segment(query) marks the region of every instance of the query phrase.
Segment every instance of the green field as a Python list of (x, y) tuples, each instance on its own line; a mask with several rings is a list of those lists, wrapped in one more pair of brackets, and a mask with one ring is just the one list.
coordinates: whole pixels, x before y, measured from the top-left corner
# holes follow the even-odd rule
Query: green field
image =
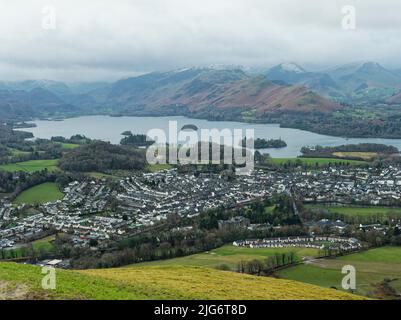
[(56, 270), (56, 290), (44, 290), (41, 286), (43, 275), (40, 268), (35, 266), (9, 263), (0, 263), (0, 299), (93, 299), (122, 300), (168, 299), (173, 300), (197, 300), (201, 299), (210, 300), (236, 300), (240, 299), (249, 300), (276, 300), (291, 299), (298, 300), (302, 299), (317, 300), (325, 299), (338, 300), (360, 299), (360, 297), (334, 290), (321, 288), (314, 286), (297, 282), (264, 277), (259, 277), (198, 267), (179, 267), (173, 266), (143, 267), (78, 271)]
[(44, 251), (50, 251), (54, 249), (54, 246), (52, 242), (55, 240), (55, 236), (54, 235), (41, 239), (37, 240), (32, 242), (32, 245), (35, 250)]
[(50, 171), (54, 171), (58, 169), (57, 164), (58, 160), (54, 159), (50, 159), (52, 160), (34, 160), (28, 161), (9, 164), (4, 165), (0, 165), (0, 170), (2, 170), (10, 172), (16, 172), (20, 171), (29, 172), (34, 172), (41, 171), (45, 169), (49, 170)]
[(62, 199), (64, 195), (60, 191), (56, 183), (47, 182), (49, 183), (44, 183), (30, 188), (24, 191), (14, 200), (14, 204), (18, 205), (23, 203), (32, 205), (37, 204), (42, 204), (48, 202), (57, 200)]
[(357, 288), (356, 293), (358, 294), (376, 298), (394, 298), (383, 293), (380, 284), (386, 279), (391, 279), (390, 286), (401, 294), (401, 247), (384, 247), (333, 259), (321, 259), (313, 261), (309, 263), (293, 267), (277, 272), (277, 276), (284, 279), (296, 280), (329, 288), (334, 287), (341, 289), (341, 281), (344, 276), (341, 272), (342, 267), (346, 265), (351, 265), (355, 267), (356, 271), (356, 282)]
[(337, 213), (346, 216), (377, 217), (401, 216), (401, 208), (379, 207), (374, 206), (360, 207), (346, 207), (334, 206), (312, 205), (307, 205), (304, 207), (311, 209), (325, 209), (332, 213)]
[(97, 179), (105, 179), (109, 178), (114, 179), (119, 179), (119, 177), (117, 176), (112, 175), (99, 172), (88, 172), (87, 174), (91, 177)]
[(154, 164), (150, 165), (147, 165), (146, 168), (148, 171), (153, 172), (151, 173), (158, 172), (164, 170), (171, 169), (172, 167), (171, 165), (167, 164)]
[(264, 260), (269, 256), (271, 256), (277, 253), (282, 253), (295, 252), (298, 261), (301, 261), (305, 257), (314, 257), (318, 256), (318, 249), (296, 248), (262, 248), (258, 249), (242, 247), (236, 247), (231, 245), (227, 245), (220, 248), (204, 253), (197, 254), (185, 257), (152, 262), (142, 263), (138, 265), (150, 265), (157, 266), (161, 265), (178, 266), (193, 266), (210, 267), (215, 268), (223, 265), (227, 266), (232, 270), (236, 270), (237, 266), (240, 261), (260, 260)]
[(12, 156), (18, 156), (31, 154), (31, 152), (25, 151), (20, 150), (12, 148), (9, 148), (9, 152), (10, 151)]
[(60, 145), (61, 145), (63, 149), (69, 150), (74, 149), (80, 146), (79, 144), (67, 143), (60, 143)]
[(309, 166), (316, 166), (316, 164), (319, 166), (325, 166), (323, 165), (333, 164), (331, 165), (343, 163), (354, 165), (362, 165), (367, 163), (364, 161), (348, 160), (344, 159), (324, 158), (273, 158), (269, 159), (273, 164), (280, 165), (291, 164), (293, 165), (297, 163), (303, 164)]

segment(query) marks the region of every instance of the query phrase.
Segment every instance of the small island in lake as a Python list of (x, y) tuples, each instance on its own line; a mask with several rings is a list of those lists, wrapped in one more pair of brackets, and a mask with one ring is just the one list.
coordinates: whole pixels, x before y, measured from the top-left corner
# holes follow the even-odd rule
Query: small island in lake
[(181, 129), (181, 131), (186, 130), (190, 130), (197, 131), (198, 129), (198, 127), (196, 125), (192, 124), (188, 124), (184, 125)]
[[(287, 143), (281, 139), (271, 139), (267, 140), (262, 138), (256, 138), (258, 139), (254, 139), (254, 149), (259, 149), (282, 148), (287, 147)], [(245, 137), (242, 141), (242, 146), (245, 147), (246, 145), (247, 138)]]
[(125, 131), (122, 134), (124, 137), (120, 142), (121, 145), (127, 145), (137, 147), (147, 147), (155, 143), (156, 142), (152, 140), (146, 135), (140, 134), (134, 135), (129, 131)]

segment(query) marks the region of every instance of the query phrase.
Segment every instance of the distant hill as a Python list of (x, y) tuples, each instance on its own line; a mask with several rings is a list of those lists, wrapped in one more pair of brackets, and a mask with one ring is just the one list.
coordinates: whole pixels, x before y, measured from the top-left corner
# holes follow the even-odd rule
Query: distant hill
[(389, 98), (388, 98), (387, 102), (390, 104), (401, 104), (401, 92), (397, 93)]
[(111, 84), (101, 83), (91, 85), (83, 84), (69, 87), (56, 82), (36, 81), (28, 81), (14, 84), (2, 83), (6, 87), (14, 88), (0, 91), (0, 116), (31, 117), (40, 115), (49, 116), (62, 113), (71, 114), (95, 114), (100, 112), (118, 115), (180, 115), (193, 116), (213, 119), (242, 120), (242, 112), (252, 113), (255, 119), (266, 113), (274, 113), (282, 111), (291, 112), (330, 112), (340, 109), (339, 105), (324, 98), (302, 86), (293, 86), (270, 81), (264, 75), (252, 76), (239, 69), (203, 68), (190, 68), (162, 73), (157, 72), (121, 80)]
[(10, 263), (0, 263), (0, 299), (78, 299), (135, 300), (158, 299), (181, 300), (235, 300), (239, 299), (250, 300), (323, 300), (355, 300), (364, 298), (332, 289), (327, 289), (316, 286), (298, 282), (264, 277), (259, 277), (199, 267), (181, 267), (177, 266), (149, 267), (140, 267), (78, 271), (57, 270), (57, 285), (55, 290), (42, 290), (41, 285), (42, 275), (39, 267)]
[[(399, 72), (386, 69), (376, 62), (359, 62), (329, 69), (321, 72), (309, 71), (295, 63), (283, 63), (259, 74), (244, 68), (219, 66), (181, 69), (167, 72), (155, 72), (110, 83), (103, 82), (67, 84), (55, 81), (33, 80), (18, 82), (0, 82), (0, 120), (27, 120), (34, 117), (58, 117), (100, 114), (119, 116), (185, 116), (215, 120), (224, 120), (279, 123), (288, 126), (321, 133), (341, 135), (340, 131), (351, 132), (353, 136), (362, 131), (369, 131), (371, 136), (395, 136), (394, 130), (389, 128), (372, 131), (370, 124), (366, 124), (366, 118), (355, 119), (364, 130), (344, 128), (346, 120), (343, 113), (338, 111), (351, 112), (350, 106), (366, 106), (371, 107), (384, 104), (399, 104), (397, 95), (401, 89), (401, 76)], [(332, 121), (338, 122), (339, 116), (343, 116), (340, 120), (343, 126), (334, 125)], [(332, 114), (337, 119), (330, 119)]]
[(44, 116), (49, 114), (53, 115), (62, 114), (68, 114), (77, 110), (78, 108), (65, 102), (57, 95), (45, 89), (37, 87), (28, 91), (18, 90), (0, 90), (0, 119), (4, 120), (21, 119), (28, 119), (32, 117)]
[(253, 112), (257, 117), (265, 113), (272, 113), (283, 110), (301, 112), (331, 112), (341, 107), (304, 87), (283, 85), (269, 81), (265, 76), (250, 76), (239, 70), (189, 69), (182, 71), (163, 73), (156, 73), (120, 81), (114, 84), (110, 94), (107, 99), (107, 103), (117, 106), (122, 110), (136, 114), (179, 114), (218, 119), (223, 116), (227, 117), (231, 115), (233, 119), (241, 119), (241, 112)]
[(392, 95), (397, 88), (401, 88), (401, 73), (387, 69), (375, 62), (359, 62), (343, 65), (320, 72), (311, 72), (300, 66), (294, 63), (287, 63), (276, 66), (268, 70), (266, 74), (270, 80), (280, 80), (292, 85), (302, 85), (326, 97), (329, 97), (337, 101), (352, 103), (365, 102), (383, 102)]
[(312, 72), (308, 71), (299, 65), (294, 63), (284, 63), (271, 68), (266, 73), (267, 78), (271, 80), (280, 80), (292, 85), (301, 85), (306, 87), (314, 91), (327, 97), (335, 97), (340, 96), (343, 94), (339, 91), (339, 87), (335, 81), (326, 73)]
[(302, 67), (297, 64), (293, 63), (283, 63), (272, 68), (267, 71), (266, 75), (268, 79), (273, 80), (280, 80), (292, 85), (297, 84), (302, 84), (308, 87), (312, 88), (317, 86), (330, 88), (329, 87), (337, 88), (337, 85), (333, 79), (326, 73), (313, 72), (307, 71)]
[(13, 91), (17, 90), (28, 91), (38, 88), (44, 89), (51, 92), (55, 94), (66, 94), (70, 92), (69, 86), (62, 82), (50, 80), (24, 80), (26, 81), (6, 82), (0, 82), (0, 89), (4, 89)]
[(343, 87), (347, 87), (349, 91), (350, 90), (355, 90), (364, 84), (372, 86), (382, 86), (401, 87), (401, 77), (397, 74), (385, 68), (379, 64), (375, 62), (361, 62), (359, 63), (354, 63), (341, 66), (328, 71), (331, 77), (337, 81), (342, 82)]

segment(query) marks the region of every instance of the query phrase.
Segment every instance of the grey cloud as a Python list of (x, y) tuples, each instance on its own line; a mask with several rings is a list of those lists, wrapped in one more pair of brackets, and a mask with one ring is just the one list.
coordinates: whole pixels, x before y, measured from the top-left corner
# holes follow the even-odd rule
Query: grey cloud
[[(61, 80), (109, 80), (155, 70), (165, 70), (182, 67), (215, 64), (238, 64), (248, 66), (266, 66), (285, 61), (295, 61), (314, 68), (319, 68), (359, 60), (375, 60), (389, 67), (400, 67), (401, 41), (399, 37), (401, 26), (399, 15), (401, 4), (398, 0), (336, 0), (332, 1), (310, 0), (133, 0), (88, 0), (84, 1), (72, 0), (16, 0), (12, 1), (0, 0), (0, 78), (4, 80), (35, 78), (47, 78)], [(357, 12), (357, 30), (345, 32), (341, 27), (341, 8), (345, 5), (355, 5)], [(48, 5), (54, 6), (57, 14), (57, 28), (53, 30), (43, 30), (41, 25), (43, 17), (42, 8)]]

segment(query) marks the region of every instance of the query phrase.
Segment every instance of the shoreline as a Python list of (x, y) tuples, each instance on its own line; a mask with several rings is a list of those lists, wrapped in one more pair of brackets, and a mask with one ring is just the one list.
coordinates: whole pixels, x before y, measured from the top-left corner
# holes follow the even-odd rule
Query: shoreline
[[(345, 136), (341, 135), (330, 134), (320, 131), (313, 130), (309, 130), (302, 128), (294, 126), (287, 126), (284, 124), (276, 122), (269, 122), (261, 120), (248, 121), (242, 120), (217, 120), (209, 118), (203, 117), (197, 117), (186, 115), (156, 115), (150, 114), (128, 115), (118, 115), (99, 113), (97, 114), (84, 114), (53, 118), (35, 118), (28, 120), (24, 120), (29, 124), (39, 121), (62, 122), (66, 120), (84, 117), (92, 117), (101, 116), (113, 118), (160, 118), (179, 117), (189, 119), (198, 120), (202, 120), (210, 122), (224, 122), (244, 124), (253, 125), (251, 124), (262, 125), (273, 125), (285, 129), (292, 129), (299, 130), (305, 132), (312, 133), (324, 136), (345, 139), (376, 139), (397, 140), (401, 140), (401, 135), (398, 137), (388, 136), (356, 135)], [(28, 127), (23, 129), (28, 129), (32, 127)]]

